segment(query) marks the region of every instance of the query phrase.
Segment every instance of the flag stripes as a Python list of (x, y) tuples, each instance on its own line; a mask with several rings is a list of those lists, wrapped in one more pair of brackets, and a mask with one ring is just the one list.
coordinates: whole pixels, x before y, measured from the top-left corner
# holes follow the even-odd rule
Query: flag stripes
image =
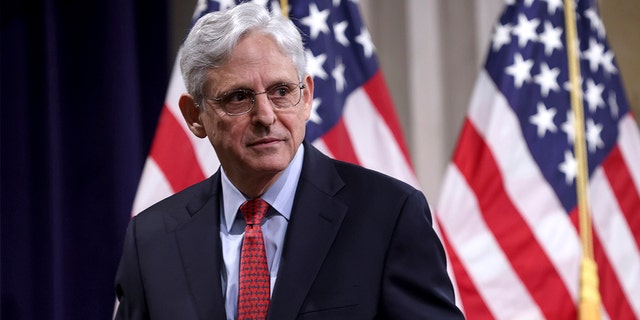
[[(386, 173), (417, 187), (418, 183), (410, 161), (407, 148), (404, 143), (399, 143), (403, 138), (403, 134), (389, 97), (381, 73), (377, 73), (359, 89), (355, 90), (346, 100), (342, 119), (337, 123), (323, 136), (314, 142), (315, 146), (332, 156), (332, 157)], [(317, 144), (318, 140), (322, 141), (323, 145)]]
[[(614, 277), (608, 277), (601, 279), (602, 287), (610, 286), (616, 289), (617, 296), (640, 297), (640, 281), (633, 281), (633, 275), (636, 275), (636, 280), (640, 280), (637, 276), (640, 272), (640, 252), (634, 240), (634, 236), (627, 223), (619, 207), (609, 181), (605, 176), (603, 170), (599, 169), (593, 174), (589, 192), (593, 195), (592, 207), (594, 236), (598, 238), (598, 246), (603, 253), (600, 259), (595, 261), (603, 263), (603, 272), (609, 272), (608, 268), (612, 268), (613, 274), (619, 276), (618, 280)], [(627, 301), (634, 313), (640, 314), (640, 301), (638, 298)], [(624, 301), (619, 302), (613, 299), (612, 303), (623, 305)]]
[[(635, 186), (636, 193), (640, 193), (640, 165), (638, 165), (638, 159), (640, 159), (640, 136), (638, 133), (637, 125), (632, 115), (629, 113), (621, 119), (619, 127), (619, 139), (618, 144), (621, 153), (630, 175), (630, 177), (633, 182), (629, 187)], [(640, 231), (640, 225), (637, 224), (633, 225), (635, 231)], [(637, 204), (633, 207), (637, 209), (640, 204), (636, 203)], [(640, 212), (640, 209), (634, 211), (635, 213)]]
[(343, 120), (339, 120), (320, 140), (322, 140), (327, 151), (332, 157), (355, 164), (360, 164), (360, 161), (354, 150), (352, 139), (349, 135)]
[[(395, 112), (392, 101), (386, 86), (383, 76), (382, 71), (378, 71), (368, 82), (363, 85), (363, 87), (372, 104), (380, 115), (382, 119), (391, 132), (393, 133), (394, 141), (404, 141), (403, 133)], [(412, 167), (409, 153), (405, 143), (397, 144), (400, 148), (407, 164)]]
[[(494, 160), (491, 151), (470, 124), (466, 122), (464, 126), (460, 144), (453, 161), (459, 169), (477, 198), (479, 209), (490, 233), (494, 235), (498, 244), (508, 260), (517, 276), (529, 292), (532, 298), (539, 306), (544, 317), (548, 319), (557, 316), (563, 318), (568, 317), (575, 313), (575, 309), (572, 304), (564, 303), (572, 300), (562, 280), (557, 273), (555, 268), (550, 261), (526, 222), (507, 195), (505, 188), (501, 180), (493, 177), (500, 176), (501, 172)], [(538, 271), (534, 273), (530, 272), (531, 268)]]
[(618, 205), (626, 222), (635, 241), (636, 248), (640, 248), (640, 215), (636, 214), (640, 211), (640, 190), (634, 188), (634, 184), (631, 177), (631, 173), (628, 168), (631, 167), (625, 163), (619, 147), (615, 147), (612, 151), (608, 159), (603, 162), (603, 168), (606, 175), (606, 179), (611, 183), (611, 187), (615, 197), (615, 201)]
[[(562, 2), (515, 0), (506, 2), (505, 9), (495, 27), (486, 64), (478, 76), (467, 116), (451, 165), (447, 169), (444, 187), (435, 211), (467, 319), (575, 319), (580, 298), (580, 266), (583, 250), (579, 232), (575, 182), (577, 171), (573, 152), (575, 120), (570, 107), (566, 45)], [(595, 1), (577, 0), (576, 4), (582, 81), (589, 176), (588, 192), (592, 222), (594, 255), (598, 270), (603, 319), (640, 319), (640, 249), (640, 134), (626, 102), (612, 51), (606, 42), (604, 28), (599, 18)]]
[[(473, 124), (489, 147), (488, 151), (494, 157), (499, 168), (494, 177), (502, 177), (506, 193), (514, 203), (517, 210), (510, 213), (522, 217), (534, 235), (528, 240), (539, 243), (559, 274), (573, 299), (577, 299), (578, 286), (575, 281), (579, 276), (579, 269), (580, 244), (578, 236), (560, 202), (556, 200), (553, 189), (548, 186), (530, 154), (526, 152), (526, 143), (520, 133), (519, 124), (514, 112), (508, 105), (486, 73), (481, 72), (478, 77), (469, 113), (469, 122)], [(486, 113), (486, 106), (492, 106), (491, 111)], [(500, 174), (509, 171), (508, 175)]]
[(182, 190), (192, 184), (193, 181), (200, 181), (204, 179), (205, 175), (197, 164), (197, 160), (195, 156), (194, 149), (189, 139), (189, 133), (187, 133), (181, 128), (181, 124), (184, 123), (184, 119), (178, 119), (165, 107), (161, 114), (158, 125), (154, 142), (151, 149), (150, 155), (154, 160), (169, 182), (173, 191), (176, 192)]
[[(508, 319), (525, 315), (542, 318), (575, 318), (578, 288), (580, 247), (575, 209), (567, 216), (559, 202), (554, 202), (553, 190), (546, 185), (534, 162), (526, 152), (518, 152), (527, 144), (517, 134), (520, 130), (513, 111), (484, 72), (480, 72), (467, 120), (464, 125), (454, 159), (446, 174), (447, 178), (436, 213), (462, 302), (467, 315), (472, 319), (497, 318)], [(637, 155), (634, 144), (624, 141), (637, 139), (632, 116), (628, 114), (627, 119), (620, 122), (621, 142), (603, 162), (602, 169), (595, 172), (590, 185), (590, 193), (595, 196), (592, 205), (594, 217), (594, 243), (605, 316), (609, 313), (611, 319), (635, 319), (639, 313), (636, 306), (640, 292), (640, 281), (629, 281), (624, 275), (640, 275), (640, 254), (637, 243), (638, 191), (628, 187), (637, 185), (632, 166), (624, 160)], [(510, 233), (508, 240), (527, 242), (521, 235), (526, 234), (529, 242), (521, 246), (513, 243), (502, 246), (498, 239), (507, 237), (499, 231)], [(527, 268), (546, 269), (537, 280), (526, 272)], [(502, 175), (503, 186), (492, 185), (485, 180)], [(529, 264), (518, 260), (518, 255), (510, 250), (523, 253), (532, 258)], [(603, 248), (599, 236), (606, 232), (608, 247)], [(564, 293), (554, 297), (557, 287)], [(531, 243), (540, 245), (529, 252)], [(495, 278), (483, 273), (490, 269)], [(498, 188), (499, 193), (492, 193), (491, 188)], [(492, 317), (487, 317), (487, 310), (491, 310)], [(488, 233), (495, 239), (487, 240)], [(458, 199), (467, 199), (464, 205)], [(494, 219), (491, 212), (498, 212)], [(510, 297), (503, 297), (508, 290)], [(602, 190), (604, 185), (609, 191)]]
[[(613, 267), (603, 248), (600, 238), (596, 231), (593, 234), (594, 258), (598, 266), (598, 276), (600, 284), (599, 288), (602, 300), (603, 310), (611, 319), (632, 319), (636, 318), (627, 299), (621, 299), (618, 297), (624, 297), (624, 291)], [(574, 221), (577, 229), (578, 227), (577, 211), (572, 214), (576, 217)]]
[(213, 172), (219, 163), (211, 146), (207, 139), (199, 139), (192, 134), (181, 114), (178, 104), (179, 96), (186, 91), (178, 66), (179, 58), (176, 58), (165, 100), (165, 104), (162, 110), (150, 152), (145, 163), (136, 194), (131, 214), (137, 214), (151, 205), (190, 185), (202, 180)]
[[(449, 238), (446, 234), (440, 230), (439, 235), (443, 243), (445, 250), (448, 254), (448, 267), (451, 274), (456, 296), (456, 302), (464, 313), (465, 305), (475, 311), (474, 316), (475, 319), (493, 319), (492, 313), (484, 302), (470, 276), (463, 264), (451, 246)], [(464, 294), (460, 294), (460, 290), (464, 292)], [(451, 170), (456, 170), (452, 166)]]
[[(438, 215), (442, 235), (446, 235), (447, 248), (453, 248), (448, 254), (453, 270), (466, 270), (468, 277), (463, 274), (456, 273), (456, 280), (461, 302), (472, 301), (477, 303), (463, 305), (467, 318), (475, 319), (476, 315), (484, 316), (484, 306), (490, 311), (493, 318), (515, 319), (521, 317), (525, 318), (523, 312), (531, 319), (543, 319), (542, 313), (534, 301), (528, 294), (526, 288), (516, 274), (508, 260), (483, 218), (473, 191), (467, 183), (465, 178), (456, 166), (450, 165), (447, 171), (447, 179), (443, 188), (444, 196), (438, 207), (438, 212), (447, 211), (447, 220)], [(455, 199), (469, 199), (466, 201), (446, 201)]]

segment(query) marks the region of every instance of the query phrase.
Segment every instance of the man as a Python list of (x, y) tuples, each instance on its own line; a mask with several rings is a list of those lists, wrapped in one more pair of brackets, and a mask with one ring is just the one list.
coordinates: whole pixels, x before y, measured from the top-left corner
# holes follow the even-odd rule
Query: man
[(402, 182), (370, 170), (329, 159), (304, 140), (306, 123), (311, 113), (314, 83), (308, 74), (301, 37), (293, 23), (254, 4), (246, 3), (227, 11), (208, 14), (197, 22), (186, 39), (181, 54), (181, 68), (188, 92), (180, 97), (179, 106), (190, 130), (200, 138), (208, 137), (222, 166), (212, 177), (160, 202), (133, 218), (128, 228), (116, 283), (119, 305), (116, 318), (123, 319), (463, 319), (462, 313), (455, 307), (452, 286), (446, 272), (444, 251), (431, 225), (429, 208), (422, 193)]

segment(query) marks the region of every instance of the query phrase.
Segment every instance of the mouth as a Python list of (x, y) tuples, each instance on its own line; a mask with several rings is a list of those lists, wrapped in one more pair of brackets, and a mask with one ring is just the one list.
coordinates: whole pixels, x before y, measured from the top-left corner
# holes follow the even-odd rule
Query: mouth
[(247, 144), (249, 147), (253, 147), (270, 146), (277, 144), (277, 143), (282, 141), (282, 139), (272, 138), (262, 138), (251, 142)]

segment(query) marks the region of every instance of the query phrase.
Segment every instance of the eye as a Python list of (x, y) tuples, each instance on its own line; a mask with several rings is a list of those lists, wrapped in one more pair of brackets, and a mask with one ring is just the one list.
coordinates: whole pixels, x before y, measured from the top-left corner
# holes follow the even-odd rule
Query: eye
[(291, 91), (291, 89), (288, 85), (284, 84), (280, 85), (279, 85), (270, 90), (269, 95), (272, 97), (284, 97), (288, 95)]
[(235, 90), (237, 91), (233, 91), (226, 94), (224, 99), (225, 103), (241, 103), (251, 99), (252, 93), (246, 90)]

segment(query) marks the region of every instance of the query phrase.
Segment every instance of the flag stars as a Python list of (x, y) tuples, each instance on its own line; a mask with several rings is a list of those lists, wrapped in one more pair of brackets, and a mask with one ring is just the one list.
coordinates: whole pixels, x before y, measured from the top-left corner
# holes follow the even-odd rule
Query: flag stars
[(540, 22), (537, 18), (531, 19), (533, 20), (528, 20), (524, 14), (519, 14), (518, 19), (518, 24), (513, 28), (513, 32), (518, 38), (518, 43), (521, 48), (525, 47), (529, 41), (537, 41), (538, 37), (536, 30)]
[[(571, 84), (570, 80), (563, 84), (563, 87), (566, 91), (571, 92), (572, 88), (572, 84)], [(579, 76), (578, 79), (579, 88), (582, 88), (583, 82), (583, 80), (581, 76)]]
[(324, 80), (327, 79), (327, 74), (323, 66), (327, 58), (327, 55), (323, 53), (318, 56), (314, 56), (311, 50), (307, 49), (305, 52), (307, 60), (307, 71), (311, 76), (315, 78), (319, 78)]
[(538, 84), (541, 89), (541, 93), (543, 97), (547, 97), (550, 90), (556, 91), (560, 90), (557, 80), (557, 78), (561, 70), (557, 68), (549, 69), (547, 64), (543, 62), (541, 65), (540, 73), (534, 77), (534, 82)]
[(300, 22), (310, 28), (310, 33), (311, 39), (315, 40), (321, 32), (327, 34), (329, 33), (329, 28), (327, 24), (327, 19), (330, 13), (330, 9), (326, 9), (321, 11), (320, 12), (316, 4), (312, 2), (309, 6), (309, 15), (301, 19)]
[(598, 14), (594, 8), (590, 8), (586, 10), (585, 11), (585, 16), (589, 19), (591, 26), (592, 29), (595, 29), (600, 37), (604, 37), (605, 33), (605, 30), (604, 25)]
[[(263, 7), (267, 5), (268, 1), (269, 0), (253, 0), (252, 2), (256, 3)], [(282, 13), (279, 7), (277, 12)]]
[(605, 72), (607, 72), (609, 75), (617, 73), (617, 69), (614, 64), (613, 61), (614, 55), (611, 49), (610, 51), (605, 52), (603, 56), (602, 55), (601, 63)]
[(345, 47), (347, 47), (350, 43), (348, 39), (345, 34), (346, 29), (348, 26), (348, 21), (343, 21), (341, 22), (333, 25), (333, 28), (336, 41), (341, 44)]
[(558, 8), (563, 7), (563, 5), (562, 0), (544, 0), (547, 4), (547, 8), (549, 16), (550, 15), (552, 15), (556, 13)]
[(529, 118), (530, 122), (531, 123), (537, 126), (537, 134), (539, 138), (543, 138), (547, 131), (556, 132), (557, 128), (553, 121), (557, 111), (553, 108), (547, 109), (543, 103), (538, 103), (537, 108), (537, 113)]
[(514, 83), (517, 88), (521, 88), (524, 82), (527, 81), (527, 82), (531, 80), (531, 69), (534, 63), (532, 60), (527, 60), (525, 61), (520, 53), (516, 53), (514, 57), (514, 63), (506, 68), (505, 71), (508, 75), (514, 76)]
[(608, 99), (608, 103), (612, 117), (617, 119), (619, 115), (619, 107), (618, 105), (615, 91), (610, 91), (609, 94)]
[(593, 113), (600, 107), (605, 107), (604, 101), (602, 97), (602, 94), (604, 90), (604, 86), (601, 84), (596, 85), (592, 79), (588, 79), (587, 81), (585, 94), (584, 98), (587, 103), (590, 112)]
[(204, 11), (206, 11), (208, 7), (207, 0), (198, 0), (196, 6), (194, 13), (192, 17), (194, 19), (198, 18)]
[(571, 151), (565, 149), (564, 156), (564, 160), (559, 166), (559, 171), (565, 175), (565, 182), (568, 186), (572, 185), (575, 178), (577, 174), (578, 165), (576, 160), (573, 155)]
[(363, 46), (364, 53), (366, 58), (370, 58), (373, 55), (375, 47), (374, 47), (370, 34), (367, 29), (363, 26), (359, 35), (355, 38), (356, 42), (357, 42)]
[(334, 79), (335, 79), (336, 85), (336, 90), (341, 93), (343, 92), (346, 86), (346, 81), (344, 73), (345, 71), (345, 65), (340, 61), (339, 60), (336, 64), (335, 68), (332, 70), (331, 74)]
[[(271, 10), (272, 12), (276, 12), (287, 17), (288, 17), (290, 12), (291, 6), (287, 5), (285, 9), (286, 9), (286, 12), (284, 14), (282, 8), (280, 5), (280, 1), (276, 0), (272, 0), (271, 3)], [(261, 1), (268, 1), (266, 0), (258, 0)], [(254, 2), (259, 2), (256, 0), (254, 0)], [(265, 7), (266, 5), (266, 3), (265, 2)]]
[(497, 52), (501, 47), (511, 42), (511, 25), (509, 24), (503, 25), (498, 23), (495, 27), (492, 39), (492, 49)]
[(596, 39), (590, 37), (589, 44), (589, 49), (585, 51), (583, 55), (585, 59), (589, 60), (590, 70), (595, 73), (598, 69), (599, 65), (603, 60), (604, 54), (604, 47), (602, 44), (598, 43)]
[(314, 98), (312, 102), (312, 108), (309, 120), (317, 124), (321, 124), (322, 123), (322, 119), (318, 113), (318, 109), (321, 104), (321, 98)]
[(218, 2), (220, 10), (226, 10), (232, 8), (236, 6), (235, 0), (215, 0), (215, 2)]
[(540, 40), (543, 44), (545, 48), (545, 55), (550, 56), (553, 52), (554, 49), (562, 49), (563, 45), (561, 40), (562, 28), (558, 27), (559, 28), (554, 28), (551, 22), (545, 21), (544, 26), (544, 32), (540, 36)]
[(575, 126), (574, 121), (575, 121), (573, 112), (569, 109), (567, 112), (567, 119), (561, 126), (561, 130), (567, 135), (567, 139), (569, 144), (572, 145), (575, 143)]
[(601, 124), (596, 124), (592, 119), (588, 119), (587, 123), (586, 134), (586, 139), (589, 151), (589, 152), (594, 153), (597, 151), (597, 148), (604, 148), (604, 141), (602, 140), (600, 135), (602, 131), (603, 127)]

